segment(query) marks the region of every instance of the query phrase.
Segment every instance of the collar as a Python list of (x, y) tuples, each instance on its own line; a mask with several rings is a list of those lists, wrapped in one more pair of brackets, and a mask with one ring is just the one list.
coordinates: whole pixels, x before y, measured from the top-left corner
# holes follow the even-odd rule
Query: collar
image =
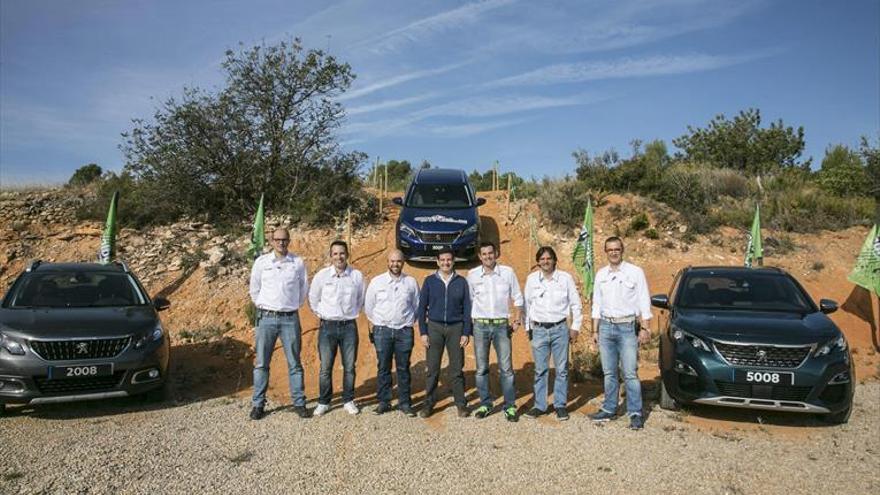
[[(558, 269), (555, 269), (551, 276), (547, 277), (548, 278), (555, 281), (558, 280), (558, 273), (559, 273)], [(540, 268), (538, 272), (539, 276), (539, 280), (541, 281), (545, 280), (544, 273)]]
[(611, 272), (618, 272), (622, 271), (627, 263), (625, 260), (621, 260), (621, 263), (617, 266), (616, 270), (612, 265), (608, 264), (608, 271)]
[[(438, 269), (435, 273), (436, 277), (442, 282), (444, 282), (444, 280), (439, 270)], [(457, 274), (454, 269), (449, 279), (450, 283), (457, 275)]]
[(388, 278), (389, 282), (393, 283), (397, 283), (403, 281), (407, 275), (403, 272), (401, 272), (399, 276), (395, 276), (389, 271), (385, 272)]
[(347, 264), (346, 267), (341, 274), (338, 273), (333, 265), (330, 265), (331, 274), (333, 277), (337, 277), (350, 276), (352, 271), (352, 266), (349, 264)]
[(483, 265), (480, 265), (481, 271), (480, 273), (481, 277), (489, 275), (500, 275), (500, 264), (496, 263), (491, 273), (488, 273)]

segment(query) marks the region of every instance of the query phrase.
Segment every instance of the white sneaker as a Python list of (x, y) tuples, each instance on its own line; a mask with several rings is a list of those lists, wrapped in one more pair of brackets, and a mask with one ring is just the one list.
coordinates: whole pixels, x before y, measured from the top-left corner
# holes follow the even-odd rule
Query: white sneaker
[(358, 407), (354, 402), (355, 401), (351, 401), (344, 404), (343, 407), (350, 415), (355, 415), (359, 414), (360, 411)]
[(313, 416), (321, 416), (325, 414), (325, 413), (329, 411), (329, 405), (322, 404), (318, 404), (316, 408), (315, 408), (313, 412)]

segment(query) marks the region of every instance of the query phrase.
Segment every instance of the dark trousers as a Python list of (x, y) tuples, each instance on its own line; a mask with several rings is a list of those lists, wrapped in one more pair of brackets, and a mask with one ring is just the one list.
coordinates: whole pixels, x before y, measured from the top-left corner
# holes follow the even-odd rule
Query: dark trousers
[(354, 400), (355, 369), (358, 341), (358, 334), (356, 322), (352, 320), (344, 322), (321, 320), (318, 338), (318, 346), (320, 361), (319, 386), (319, 404), (329, 405), (332, 398), (332, 372), (338, 348), (341, 352), (343, 369), (343, 387), (342, 398), (344, 403)]
[(438, 383), (444, 347), (448, 353), (449, 359), (448, 372), (450, 376), (453, 395), (456, 406), (465, 408), (466, 402), (464, 391), (464, 376), (463, 372), (464, 350), (460, 345), (460, 340), (462, 333), (463, 323), (446, 324), (429, 321), (428, 326), (429, 346), (426, 354), (427, 362), (426, 404), (432, 406), (435, 401), (435, 393)]
[(391, 366), (393, 358), (396, 365), (398, 388), (398, 400), (399, 406), (411, 406), (411, 396), (410, 361), (414, 342), (412, 326), (398, 329), (382, 326), (374, 326), (373, 331), (374, 344), (377, 352), (377, 397), (380, 402), (390, 403), (392, 396), (392, 385)]

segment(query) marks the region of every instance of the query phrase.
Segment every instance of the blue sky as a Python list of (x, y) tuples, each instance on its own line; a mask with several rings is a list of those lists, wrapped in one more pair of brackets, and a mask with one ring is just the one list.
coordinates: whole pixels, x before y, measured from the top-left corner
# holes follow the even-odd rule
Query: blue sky
[(64, 182), (77, 167), (93, 161), (110, 170), (121, 170), (120, 133), (130, 130), (132, 118), (149, 118), (158, 102), (180, 94), (184, 85), (215, 89), (224, 81), (220, 66), (225, 49), (299, 36), (307, 47), (326, 49), (351, 65), (358, 78), (342, 100), (348, 115), (337, 135), (346, 148), (367, 152), (371, 160), (404, 159), (447, 167), (488, 169), (494, 160), (524, 176), (561, 176), (575, 169), (571, 153), (580, 147), (595, 154), (613, 148), (628, 157), (631, 139), (672, 141), (690, 126), (703, 126), (719, 112), (729, 116), (749, 107), (759, 108), (766, 123), (781, 118), (789, 125), (805, 126), (807, 150), (817, 167), (828, 144), (858, 145), (859, 136), (880, 137), (880, 3), (876, 0), (820, 1), (688, 0), (518, 1), (514, 0), (398, 1), (177, 1), (155, 0), (103, 1), (3, 0), (0, 4), (0, 185)]

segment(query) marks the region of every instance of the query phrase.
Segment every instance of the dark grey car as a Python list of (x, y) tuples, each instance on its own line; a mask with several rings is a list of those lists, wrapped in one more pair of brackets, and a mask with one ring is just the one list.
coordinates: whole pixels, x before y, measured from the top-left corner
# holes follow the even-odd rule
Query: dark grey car
[(62, 263), (43, 263), (36, 260), (20, 275), (4, 297), (0, 306), (0, 413), (10, 404), (36, 404), (120, 397), (148, 392), (161, 397), (166, 382), (170, 349), (169, 339), (157, 312), (171, 306), (167, 299), (161, 298), (152, 301), (137, 279), (124, 264)]

